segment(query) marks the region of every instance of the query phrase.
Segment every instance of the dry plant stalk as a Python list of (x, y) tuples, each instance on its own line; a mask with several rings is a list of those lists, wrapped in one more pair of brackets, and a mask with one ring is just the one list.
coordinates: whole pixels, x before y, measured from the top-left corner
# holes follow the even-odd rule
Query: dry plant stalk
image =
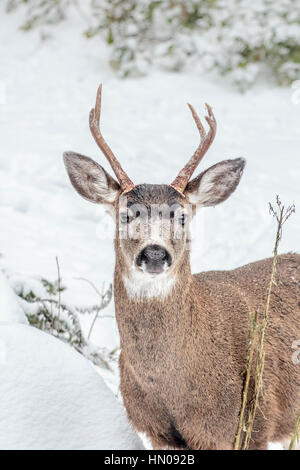
[(251, 329), (249, 345), (247, 364), (245, 372), (245, 380), (243, 390), (242, 399), (242, 403), (238, 426), (238, 430), (236, 436), (234, 444), (234, 450), (240, 450), (240, 445), (242, 433), (244, 426), (244, 418), (246, 409), (248, 394), (249, 386), (251, 375), (251, 366), (253, 361), (255, 340), (257, 331), (257, 313), (256, 311), (252, 318), (251, 325)]
[[(277, 221), (277, 229), (273, 254), (273, 259), (270, 280), (268, 286), (265, 307), (261, 324), (257, 325), (257, 313), (255, 314), (254, 323), (252, 322), (249, 345), (248, 359), (246, 369), (245, 380), (243, 388), (242, 402), (237, 434), (235, 440), (234, 449), (239, 451), (240, 447), (244, 450), (249, 449), (253, 427), (259, 400), (262, 392), (263, 375), (265, 354), (264, 347), (264, 341), (268, 323), (270, 303), (273, 285), (275, 281), (278, 251), (278, 247), (282, 236), (282, 228), (287, 219), (295, 212), (295, 208), (294, 204), (285, 208), (277, 194), (276, 199), (277, 209), (274, 209), (271, 203), (269, 203), (269, 211)], [(253, 395), (248, 399), (249, 385), (251, 377), (251, 372), (255, 351), (256, 353), (256, 357), (253, 376), (254, 388)], [(247, 419), (245, 417), (247, 401), (249, 401), (249, 407)], [(244, 430), (243, 442), (241, 447), (241, 437)], [(255, 350), (257, 342), (257, 352)]]
[(296, 444), (297, 443), (295, 442), (300, 440), (300, 412), (296, 423), (296, 425), (295, 430), (292, 436), (289, 446), (288, 450), (294, 450)]

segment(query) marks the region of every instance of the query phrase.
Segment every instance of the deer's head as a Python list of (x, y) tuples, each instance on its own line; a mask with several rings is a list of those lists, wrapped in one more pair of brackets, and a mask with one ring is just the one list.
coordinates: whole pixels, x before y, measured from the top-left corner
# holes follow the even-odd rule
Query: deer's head
[(226, 200), (238, 185), (245, 165), (245, 160), (241, 158), (223, 161), (209, 168), (190, 181), (191, 176), (214, 139), (216, 131), (216, 121), (210, 105), (205, 105), (209, 115), (205, 117), (210, 129), (207, 134), (194, 108), (189, 106), (200, 134), (200, 143), (194, 154), (172, 183), (168, 185), (134, 184), (125, 172), (102, 136), (100, 128), (101, 94), (102, 89), (101, 84), (98, 90), (95, 108), (91, 109), (89, 121), (92, 134), (96, 142), (108, 160), (116, 176), (118, 181), (111, 177), (102, 166), (85, 156), (72, 152), (64, 152), (65, 165), (72, 184), (78, 193), (86, 199), (92, 202), (106, 205), (116, 222), (116, 247), (118, 260), (122, 267), (125, 283), (130, 291), (134, 285), (143, 285), (142, 293), (148, 292), (147, 287), (151, 284), (154, 297), (153, 285), (159, 295), (161, 285), (172, 285), (186, 258), (186, 253), (189, 246), (189, 223), (197, 209), (203, 206), (214, 206)]

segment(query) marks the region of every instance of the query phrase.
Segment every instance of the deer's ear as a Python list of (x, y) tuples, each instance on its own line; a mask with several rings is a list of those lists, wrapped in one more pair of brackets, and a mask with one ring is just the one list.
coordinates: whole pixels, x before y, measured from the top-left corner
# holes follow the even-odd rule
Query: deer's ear
[(210, 167), (188, 183), (184, 194), (188, 196), (189, 201), (199, 207), (204, 206), (214, 206), (226, 200), (234, 191), (238, 185), (246, 163), (246, 159), (241, 158), (230, 160), (225, 160)]
[(120, 187), (118, 183), (97, 163), (90, 158), (74, 152), (64, 152), (63, 156), (66, 169), (68, 173), (71, 182), (76, 191), (83, 197), (88, 200), (95, 203), (112, 204), (116, 201)]

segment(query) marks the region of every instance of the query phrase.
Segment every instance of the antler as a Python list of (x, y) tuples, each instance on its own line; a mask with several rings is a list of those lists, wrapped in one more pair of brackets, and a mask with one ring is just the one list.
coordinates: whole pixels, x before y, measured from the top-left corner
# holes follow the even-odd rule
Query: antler
[(209, 125), (210, 129), (207, 134), (193, 106), (188, 103), (188, 105), (192, 113), (192, 115), (196, 123), (198, 129), (200, 133), (200, 143), (197, 149), (194, 154), (180, 172), (170, 186), (171, 186), (182, 195), (190, 178), (201, 160), (207, 151), (214, 139), (216, 132), (216, 120), (211, 107), (206, 103), (206, 108), (208, 112), (208, 116), (204, 116)]
[(128, 192), (134, 187), (134, 183), (130, 179), (121, 166), (119, 162), (106, 142), (103, 137), (100, 130), (101, 99), (102, 89), (102, 84), (100, 84), (97, 93), (95, 108), (91, 109), (89, 117), (89, 123), (91, 132), (97, 144), (104, 154), (109, 162), (117, 178), (124, 193)]

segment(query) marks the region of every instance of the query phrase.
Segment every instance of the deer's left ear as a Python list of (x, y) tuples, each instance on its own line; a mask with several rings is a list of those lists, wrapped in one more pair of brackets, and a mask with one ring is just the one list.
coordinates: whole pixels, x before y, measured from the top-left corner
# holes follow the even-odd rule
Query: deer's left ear
[(198, 207), (205, 206), (214, 206), (226, 200), (234, 191), (238, 185), (246, 163), (246, 159), (241, 158), (230, 160), (225, 160), (210, 167), (188, 183), (184, 193), (188, 198), (190, 202)]
[(104, 168), (90, 158), (74, 152), (68, 151), (63, 154), (65, 166), (72, 184), (76, 191), (84, 198), (91, 202), (109, 205), (113, 205), (115, 202), (119, 193), (120, 187), (118, 183), (104, 170)]

